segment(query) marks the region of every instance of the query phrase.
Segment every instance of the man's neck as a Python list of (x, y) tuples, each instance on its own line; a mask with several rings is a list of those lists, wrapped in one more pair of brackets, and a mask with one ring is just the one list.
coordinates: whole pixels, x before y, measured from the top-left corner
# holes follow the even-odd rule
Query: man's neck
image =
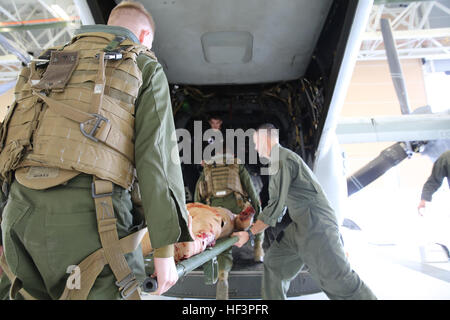
[(279, 143), (277, 142), (272, 144), (271, 143), (270, 149), (268, 153), (269, 155), (269, 159), (272, 155), (272, 152), (276, 149), (278, 149), (279, 145)]

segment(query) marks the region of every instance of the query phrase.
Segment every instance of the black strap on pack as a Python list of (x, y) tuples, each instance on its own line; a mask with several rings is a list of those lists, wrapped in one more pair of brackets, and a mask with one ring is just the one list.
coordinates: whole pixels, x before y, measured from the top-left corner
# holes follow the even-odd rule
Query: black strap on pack
[[(108, 45), (102, 50), (105, 52), (104, 59), (107, 60), (118, 60), (122, 59), (123, 56), (120, 49), (121, 49), (120, 44), (127, 38), (124, 36), (116, 36), (113, 40), (108, 43)], [(100, 57), (97, 53), (96, 58)]]

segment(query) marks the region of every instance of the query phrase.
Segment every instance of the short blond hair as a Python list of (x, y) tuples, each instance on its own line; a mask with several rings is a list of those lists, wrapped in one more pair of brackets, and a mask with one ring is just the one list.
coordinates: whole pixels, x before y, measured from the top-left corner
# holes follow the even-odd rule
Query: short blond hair
[(155, 28), (155, 24), (153, 19), (151, 15), (146, 9), (143, 4), (140, 3), (135, 1), (127, 0), (125, 0), (113, 8), (110, 14), (110, 17), (114, 15), (118, 11), (125, 8), (132, 8), (138, 10), (138, 11), (146, 16), (151, 27), (154, 33)]

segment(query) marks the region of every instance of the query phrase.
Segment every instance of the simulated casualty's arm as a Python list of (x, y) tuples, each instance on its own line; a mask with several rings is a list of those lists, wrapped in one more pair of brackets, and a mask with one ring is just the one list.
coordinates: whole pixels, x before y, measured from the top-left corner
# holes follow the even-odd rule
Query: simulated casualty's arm
[[(204, 251), (207, 247), (214, 246), (216, 240), (230, 236), (235, 231), (242, 231), (247, 229), (251, 226), (255, 212), (252, 206), (248, 205), (240, 214), (236, 215), (227, 209), (220, 207), (213, 207), (199, 203), (188, 203), (187, 208), (192, 219), (192, 233), (194, 237), (194, 241), (177, 243), (174, 245), (175, 249), (174, 256), (175, 261), (180, 261), (191, 257)], [(144, 256), (148, 255), (152, 250), (149, 237), (145, 236), (141, 244)]]

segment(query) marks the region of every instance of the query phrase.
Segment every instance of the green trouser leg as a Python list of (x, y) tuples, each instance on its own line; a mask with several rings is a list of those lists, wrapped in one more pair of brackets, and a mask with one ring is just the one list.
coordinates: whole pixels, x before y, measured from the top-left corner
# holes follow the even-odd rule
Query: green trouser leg
[(228, 275), (232, 268), (233, 261), (232, 256), (232, 248), (228, 249), (217, 256), (219, 277), (216, 286), (216, 299), (221, 300), (228, 300), (229, 295), (228, 294)]
[(376, 299), (376, 297), (355, 272), (351, 269), (341, 244), (337, 228), (319, 224), (321, 232), (314, 230), (306, 234), (299, 232), (297, 224), (293, 223), (284, 230), (282, 238), (278, 241), (273, 242), (266, 254), (262, 287), (262, 299), (286, 299), (290, 283), (301, 270), (304, 264), (308, 265), (311, 275), (330, 299), (356, 299), (367, 300)]
[(224, 271), (227, 272), (231, 271), (233, 264), (232, 252), (232, 248), (228, 248), (230, 249), (226, 250), (217, 256), (218, 266), (219, 273)]
[[(81, 175), (71, 180), (66, 186), (59, 186), (42, 191), (25, 188), (16, 182), (12, 183), (8, 202), (3, 212), (2, 226), (4, 253), (10, 269), (22, 282), (24, 289), (34, 297), (38, 299), (58, 299), (64, 290), (68, 276), (67, 268), (72, 265), (77, 265), (87, 256), (101, 247), (100, 241), (97, 229), (94, 201), (91, 196), (91, 176)], [(113, 195), (113, 203), (119, 236), (121, 238), (133, 232), (133, 218), (130, 212), (132, 206), (129, 193), (120, 188), (115, 188)], [(96, 281), (87, 299), (120, 299), (119, 292), (109, 266), (105, 266)], [(142, 280), (145, 275), (142, 253), (140, 248), (125, 256), (131, 269), (138, 280)]]
[(273, 242), (265, 254), (264, 265), (264, 270), (262, 282), (262, 299), (267, 300), (282, 300), (287, 298), (286, 294), (289, 288), (290, 283), (300, 271), (303, 266), (303, 262), (299, 256), (295, 246), (290, 245), (285, 234), (279, 242), (275, 241)]
[(264, 258), (264, 251), (263, 247), (264, 237), (264, 232), (263, 232), (256, 234), (255, 237), (253, 252), (254, 261), (259, 262), (263, 262)]
[(1, 277), (0, 275), (0, 300), (8, 300), (9, 298), (9, 292), (11, 283), (10, 282), (7, 276), (3, 273)]

